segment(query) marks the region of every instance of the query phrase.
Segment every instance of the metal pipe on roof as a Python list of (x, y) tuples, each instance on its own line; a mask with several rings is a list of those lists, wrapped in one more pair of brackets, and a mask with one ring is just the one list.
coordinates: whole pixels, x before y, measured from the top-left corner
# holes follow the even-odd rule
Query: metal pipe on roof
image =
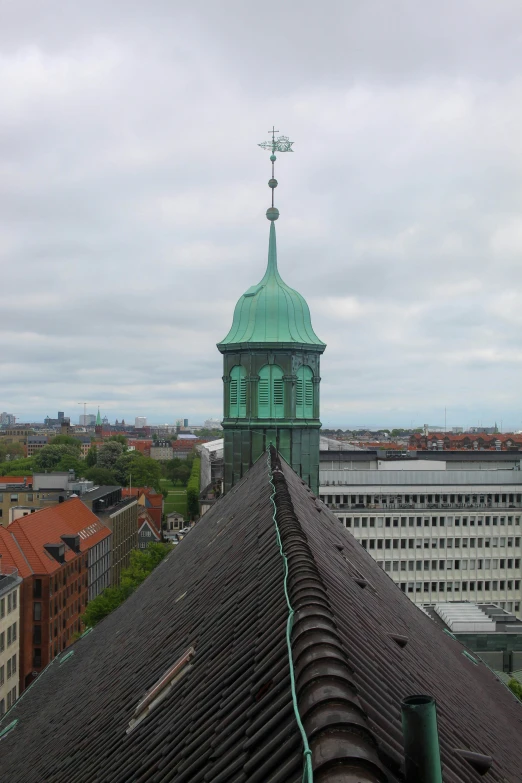
[(415, 695), (405, 698), (401, 705), (405, 763), (405, 775), (407, 783), (442, 783), (442, 777), (439, 742), (437, 726), (436, 703), (433, 697), (425, 695)]

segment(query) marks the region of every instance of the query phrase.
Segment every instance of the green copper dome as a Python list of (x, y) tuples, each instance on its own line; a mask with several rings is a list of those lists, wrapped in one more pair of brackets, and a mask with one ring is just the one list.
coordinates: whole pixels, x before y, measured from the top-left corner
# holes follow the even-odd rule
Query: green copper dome
[(314, 346), (322, 352), (326, 346), (315, 334), (312, 327), (309, 308), (304, 298), (296, 291), (285, 284), (278, 272), (275, 227), (272, 219), (270, 225), (268, 263), (264, 278), (245, 292), (236, 304), (232, 326), (228, 334), (217, 347), (222, 351), (247, 343), (278, 345), (298, 344), (308, 348)]

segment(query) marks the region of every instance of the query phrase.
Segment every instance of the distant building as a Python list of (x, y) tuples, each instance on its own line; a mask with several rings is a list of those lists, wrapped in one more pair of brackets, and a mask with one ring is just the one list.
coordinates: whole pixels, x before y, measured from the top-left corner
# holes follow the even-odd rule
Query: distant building
[(450, 603), (440, 603), (423, 606), (424, 611), (436, 622), (450, 632), (470, 650), (477, 653), (483, 661), (496, 671), (507, 672), (522, 671), (522, 622), (511, 613), (492, 603), (476, 604), (465, 602), (452, 602)]
[(18, 697), (18, 670), (20, 663), (20, 643), (20, 587), (22, 580), (16, 567), (3, 564), (0, 559), (0, 718), (9, 709)]
[(49, 442), (49, 438), (46, 436), (37, 435), (27, 436), (27, 456), (30, 457), (34, 456), (38, 451), (47, 446)]
[(222, 430), (222, 426), (220, 420), (216, 419), (209, 419), (204, 422), (203, 426), (205, 429), (214, 430)]
[[(138, 429), (142, 428), (147, 426), (147, 418), (145, 417), (136, 417), (135, 420), (135, 428)], [(123, 421), (122, 424), (124, 423)]]
[(167, 514), (163, 533), (166, 539), (172, 538), (178, 531), (182, 530), (185, 526), (185, 520), (183, 515), (177, 512), (172, 512)]
[(10, 414), (6, 412), (2, 412), (0, 415), (0, 425), (9, 427), (14, 426), (16, 422), (16, 418), (14, 414)]
[[(68, 477), (64, 486), (64, 480), (59, 478), (53, 481), (54, 476), (62, 477), (70, 474), (35, 474), (37, 479), (36, 489), (33, 483), (34, 479), (30, 477), (0, 477), (0, 526), (8, 527), (11, 509), (22, 505), (35, 510), (56, 505), (67, 499), (68, 495), (67, 487)], [(39, 480), (39, 476), (48, 477), (45, 482)], [(46, 482), (51, 486), (43, 486)]]
[(149, 514), (146, 512), (146, 518), (141, 519), (141, 524), (139, 524), (138, 535), (138, 548), (142, 550), (147, 548), (150, 543), (161, 543), (161, 530), (157, 528)]
[(128, 439), (128, 447), (129, 449), (138, 451), (145, 456), (151, 457), (150, 451), (153, 444), (152, 439), (146, 439), (134, 438), (132, 439)]
[(90, 426), (95, 425), (96, 421), (96, 415), (92, 414), (81, 414), (79, 417), (79, 424), (82, 426)]
[(439, 432), (425, 434), (416, 433), (410, 436), (409, 448), (413, 450), (431, 450), (448, 451), (452, 450), (487, 451), (522, 451), (522, 435), (516, 434), (502, 434), (498, 433), (490, 434), (480, 433), (474, 434), (464, 433), (458, 434)]
[(174, 455), (172, 444), (170, 441), (164, 440), (158, 440), (152, 443), (150, 447), (150, 457), (155, 460), (162, 461), (172, 460)]

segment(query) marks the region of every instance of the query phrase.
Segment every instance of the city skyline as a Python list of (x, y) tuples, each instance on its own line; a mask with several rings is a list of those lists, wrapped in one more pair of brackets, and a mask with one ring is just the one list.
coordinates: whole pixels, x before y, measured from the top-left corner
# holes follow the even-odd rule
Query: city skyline
[[(281, 218), (278, 234), (280, 274), (309, 301), (314, 328), (329, 346), (322, 365), (321, 419), (326, 427), (356, 420), (386, 422), (395, 427), (440, 420), (445, 405), (452, 414), (449, 424), (504, 421), (503, 429), (522, 429), (517, 391), (522, 357), (520, 329), (522, 169), (522, 87), (512, 60), (520, 56), (517, 37), (522, 11), (518, 3), (442, 2), (435, 14), (411, 1), (404, 4), (399, 26), (391, 8), (376, 0), (355, 6), (327, 1), (319, 29), (315, 6), (291, 3), (279, 12), (277, 25), (247, 5), (195, 3), (178, 13), (159, 1), (157, 17), (144, 5), (126, 15), (123, 4), (94, 2), (80, 11), (54, 2), (44, 10), (29, 0), (10, 7), (0, 33), (0, 75), (7, 87), (0, 113), (3, 128), (0, 239), (2, 266), (2, 407), (28, 419), (51, 416), (57, 401), (70, 412), (83, 397), (129, 418), (146, 413), (151, 421), (166, 419), (175, 408), (193, 420), (222, 416), (221, 368), (215, 345), (227, 332), (232, 305), (265, 265), (266, 165), (256, 146), (274, 120), (296, 143), (291, 167), (282, 155), (278, 199)], [(50, 24), (53, 7), (61, 24)], [(297, 11), (301, 35), (294, 36)]]

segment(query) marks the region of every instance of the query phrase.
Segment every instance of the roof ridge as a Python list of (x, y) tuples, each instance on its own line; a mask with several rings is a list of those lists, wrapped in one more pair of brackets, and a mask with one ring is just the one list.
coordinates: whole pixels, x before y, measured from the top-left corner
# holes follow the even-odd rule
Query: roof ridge
[(292, 658), (296, 677), (297, 706), (312, 753), (313, 774), (322, 774), (321, 780), (339, 780), (343, 770), (352, 773), (358, 769), (365, 772), (365, 780), (382, 782), (384, 770), (377, 752), (378, 744), (358, 697), (358, 692), (340, 635), (337, 630), (327, 591), (305, 534), (295, 512), (290, 491), (282, 469), (279, 453), (271, 445), (270, 459), (277, 522), (283, 551), (288, 563), (288, 592), (294, 615), (291, 637)]

